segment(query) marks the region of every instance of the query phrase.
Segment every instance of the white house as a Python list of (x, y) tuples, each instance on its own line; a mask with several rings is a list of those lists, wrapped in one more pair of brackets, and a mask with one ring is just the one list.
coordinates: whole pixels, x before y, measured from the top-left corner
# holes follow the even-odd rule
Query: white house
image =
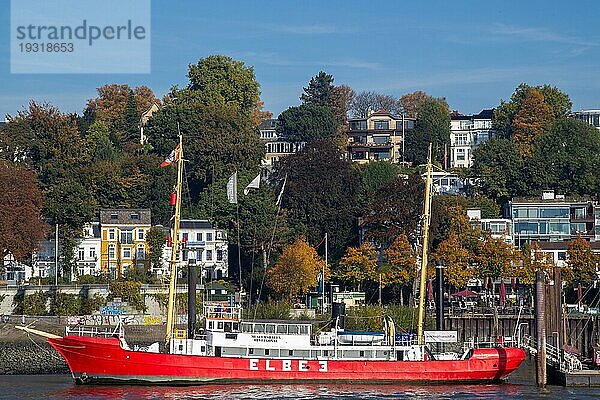
[(83, 231), (83, 237), (79, 240), (78, 245), (75, 249), (75, 257), (77, 268), (77, 275), (98, 275), (101, 271), (101, 263), (100, 259), (101, 249), (101, 242), (99, 222), (93, 222), (91, 223), (85, 223)]
[(482, 143), (487, 141), (493, 136), (492, 123), (493, 109), (484, 109), (479, 114), (469, 115), (463, 115), (456, 112), (451, 114), (450, 154), (450, 168), (463, 168), (472, 166), (473, 156), (473, 151)]
[[(181, 261), (184, 265), (190, 262), (190, 260), (195, 260), (196, 264), (202, 271), (202, 275), (203, 279), (222, 279), (228, 277), (228, 243), (227, 236), (225, 231), (213, 228), (211, 224), (206, 220), (181, 220), (178, 238), (182, 242), (183, 248)], [(163, 254), (163, 268), (153, 269), (153, 273), (158, 276), (165, 275), (170, 272), (169, 263), (171, 256), (172, 248), (166, 245)]]

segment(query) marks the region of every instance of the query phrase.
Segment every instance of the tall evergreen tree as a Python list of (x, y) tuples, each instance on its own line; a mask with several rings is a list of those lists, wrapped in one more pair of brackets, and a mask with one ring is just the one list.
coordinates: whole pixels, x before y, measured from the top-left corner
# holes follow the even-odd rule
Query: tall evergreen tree
[(124, 111), (123, 118), (123, 135), (122, 142), (125, 143), (129, 142), (138, 143), (140, 142), (140, 115), (138, 114), (136, 102), (134, 92), (130, 88), (127, 98), (127, 103)]

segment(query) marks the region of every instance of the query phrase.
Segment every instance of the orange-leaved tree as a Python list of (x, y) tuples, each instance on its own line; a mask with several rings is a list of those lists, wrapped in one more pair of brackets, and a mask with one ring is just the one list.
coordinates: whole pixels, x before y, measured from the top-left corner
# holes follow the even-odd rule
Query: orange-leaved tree
[(578, 237), (569, 243), (567, 253), (567, 267), (563, 269), (563, 280), (578, 283), (590, 283), (596, 275), (596, 266), (600, 259), (592, 251), (590, 243), (578, 235)]
[(416, 260), (407, 236), (401, 233), (384, 252), (387, 258), (387, 262), (380, 271), (382, 272), (382, 283), (385, 285), (407, 285), (415, 278), (416, 270)]
[(437, 249), (434, 255), (434, 260), (444, 262), (444, 275), (447, 282), (457, 288), (461, 288), (465, 287), (468, 281), (476, 275), (472, 265), (473, 254), (463, 246), (459, 239), (458, 235), (454, 232), (450, 232), (449, 237), (438, 245)]
[(531, 285), (535, 283), (536, 275), (536, 271), (544, 271), (551, 276), (554, 264), (552, 254), (542, 251), (537, 242), (534, 242), (530, 245), (525, 247), (523, 251), (521, 268), (517, 270), (517, 275), (522, 283)]
[(335, 272), (336, 277), (360, 290), (361, 284), (368, 280), (376, 280), (377, 270), (377, 250), (368, 242), (364, 242), (360, 247), (349, 247), (345, 254), (339, 262), (337, 270)]
[(267, 270), (267, 284), (276, 296), (288, 300), (293, 300), (300, 295), (307, 293), (310, 289), (317, 286), (317, 278), (324, 268), (325, 272), (326, 280), (329, 275), (329, 271), (323, 259), (318, 255), (316, 251), (307, 241), (305, 237), (300, 237), (293, 243), (285, 248), (275, 264), (271, 269)]

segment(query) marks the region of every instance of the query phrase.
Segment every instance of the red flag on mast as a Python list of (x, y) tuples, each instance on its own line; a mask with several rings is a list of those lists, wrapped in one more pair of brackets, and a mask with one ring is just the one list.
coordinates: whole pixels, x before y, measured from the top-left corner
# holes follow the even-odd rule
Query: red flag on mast
[(178, 144), (176, 147), (167, 157), (160, 165), (161, 167), (165, 167), (180, 159), (181, 155), (180, 147)]

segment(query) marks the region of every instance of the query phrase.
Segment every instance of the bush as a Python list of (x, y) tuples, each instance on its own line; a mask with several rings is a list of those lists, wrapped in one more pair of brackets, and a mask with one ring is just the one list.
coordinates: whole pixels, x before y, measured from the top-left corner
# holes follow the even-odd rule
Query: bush
[[(346, 309), (346, 321), (345, 330), (370, 331), (383, 331), (383, 315), (391, 317), (394, 322), (397, 332), (412, 332), (416, 331), (418, 313), (418, 309), (406, 306), (392, 305), (384, 307), (369, 305), (365, 306)], [(431, 329), (435, 326), (434, 319), (430, 317), (426, 317), (425, 324), (425, 329)]]
[(81, 285), (90, 284), (105, 284), (109, 282), (109, 276), (106, 274), (97, 276), (87, 274), (89, 275), (82, 275), (77, 278), (77, 282), (76, 283)]
[(82, 298), (80, 310), (80, 315), (88, 315), (100, 310), (99, 309), (106, 304), (106, 299), (100, 295), (96, 294), (93, 298)]
[(48, 311), (46, 307), (47, 301), (49, 296), (47, 292), (38, 291), (32, 294), (24, 296), (17, 308), (19, 314), (28, 315), (48, 315)]
[(125, 281), (120, 281), (116, 282), (110, 282), (110, 293), (107, 300), (112, 300), (116, 297), (120, 297), (123, 302), (126, 302), (137, 310), (141, 311), (145, 311), (147, 307), (146, 307), (143, 299), (141, 293), (141, 282)]
[(70, 294), (59, 292), (57, 292), (51, 304), (50, 309), (50, 314), (53, 315), (67, 316), (74, 315), (79, 315), (82, 303), (82, 296), (75, 294)]

